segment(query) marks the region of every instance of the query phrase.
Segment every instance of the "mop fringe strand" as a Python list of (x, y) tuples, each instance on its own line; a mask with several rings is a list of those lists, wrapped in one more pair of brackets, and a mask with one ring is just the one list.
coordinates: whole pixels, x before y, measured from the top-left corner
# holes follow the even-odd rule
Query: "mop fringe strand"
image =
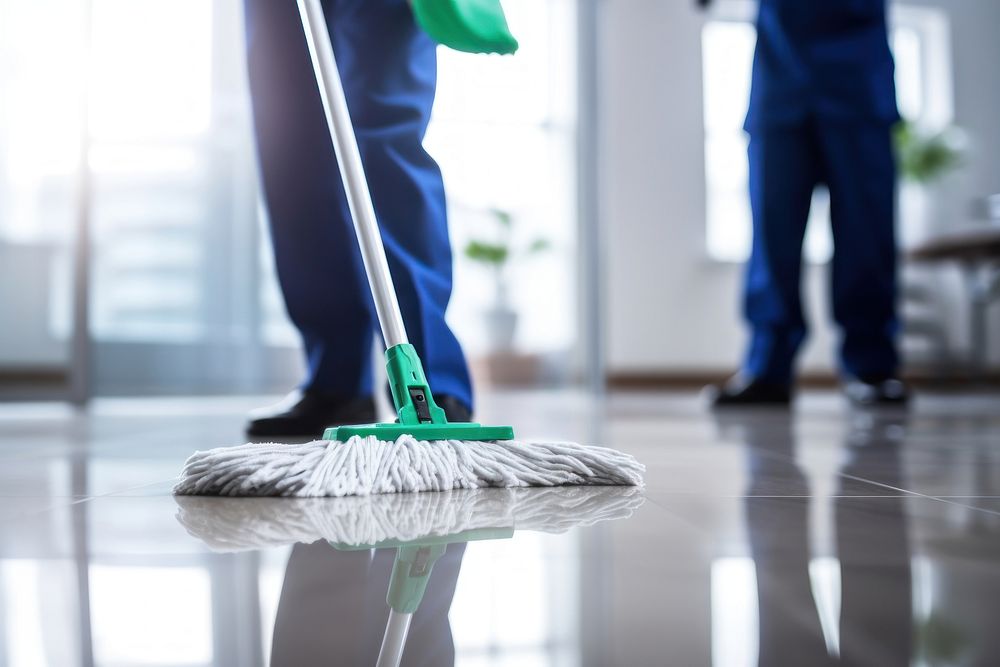
[(345, 442), (319, 440), (303, 444), (255, 443), (196, 452), (187, 461), (174, 493), (180, 495), (311, 497), (336, 497), (494, 487), (548, 487), (568, 485), (597, 486), (642, 486), (643, 465), (632, 456), (612, 449), (571, 443), (531, 443), (519, 441), (488, 441), (471, 443), (459, 440), (421, 441), (405, 434), (395, 441), (381, 441), (374, 437), (353, 437)]

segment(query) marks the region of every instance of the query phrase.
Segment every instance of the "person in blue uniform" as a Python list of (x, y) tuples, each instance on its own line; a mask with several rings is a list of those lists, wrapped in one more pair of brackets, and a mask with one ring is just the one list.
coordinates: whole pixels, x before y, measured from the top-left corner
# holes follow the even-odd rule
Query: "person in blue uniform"
[(896, 171), (890, 129), (899, 119), (895, 97), (893, 58), (888, 43), (885, 0), (760, 0), (750, 100), (745, 129), (749, 134), (749, 181), (753, 226), (753, 245), (745, 277), (744, 314), (752, 333), (741, 371), (726, 384), (710, 390), (713, 405), (788, 404), (792, 395), (796, 356), (807, 334), (800, 295), (803, 238), (814, 188), (823, 183), (829, 189), (834, 253), (831, 267), (832, 315), (840, 330), (839, 364), (847, 396), (860, 404), (905, 403), (908, 391), (898, 378), (896, 244), (894, 233)]
[[(250, 436), (296, 435), (319, 436), (327, 425), (374, 422), (372, 344), (378, 328), (376, 317), (295, 1), (245, 0), (248, 71), (258, 154), (278, 277), (289, 316), (301, 335), (308, 372), (300, 388), (277, 405), (253, 413), (247, 429)], [(439, 168), (422, 146), (436, 89), (436, 43), (417, 26), (407, 0), (324, 0), (323, 6), (372, 195), (408, 335), (421, 358), (436, 399), (452, 421), (467, 421), (473, 403), (470, 378), (460, 344), (444, 320), (452, 287), (452, 266), (443, 183)]]

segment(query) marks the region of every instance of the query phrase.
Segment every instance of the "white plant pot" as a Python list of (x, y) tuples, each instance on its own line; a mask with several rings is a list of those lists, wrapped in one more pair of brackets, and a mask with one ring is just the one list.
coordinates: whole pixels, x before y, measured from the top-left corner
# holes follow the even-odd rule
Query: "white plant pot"
[(935, 234), (937, 225), (936, 194), (929, 186), (923, 184), (904, 181), (899, 187), (899, 224), (898, 228), (899, 240), (899, 245), (905, 248), (911, 248), (929, 239)]
[(954, 215), (955, 207), (953, 197), (954, 183), (946, 177), (929, 183), (918, 183), (903, 181), (900, 185), (898, 193), (898, 242), (903, 249), (911, 248), (949, 230), (956, 222)]
[(484, 311), (484, 318), (487, 331), (487, 340), (492, 351), (507, 351), (512, 350), (516, 332), (518, 315), (512, 308), (501, 306)]

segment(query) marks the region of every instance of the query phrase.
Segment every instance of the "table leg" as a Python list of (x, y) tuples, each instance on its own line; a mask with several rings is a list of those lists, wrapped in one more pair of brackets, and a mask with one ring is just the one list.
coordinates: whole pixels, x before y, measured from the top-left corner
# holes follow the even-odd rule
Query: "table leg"
[(988, 264), (970, 263), (963, 266), (963, 276), (969, 300), (969, 346), (968, 362), (970, 374), (975, 378), (982, 378), (987, 374), (989, 353), (988, 326), (987, 316), (989, 304), (1000, 296), (1000, 268)]

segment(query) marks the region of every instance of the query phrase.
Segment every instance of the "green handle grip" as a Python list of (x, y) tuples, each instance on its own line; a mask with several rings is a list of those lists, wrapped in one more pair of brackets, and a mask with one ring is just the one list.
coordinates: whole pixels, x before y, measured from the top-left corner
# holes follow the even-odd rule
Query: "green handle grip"
[(413, 346), (409, 344), (399, 344), (386, 350), (386, 365), (389, 384), (400, 424), (413, 425), (425, 423), (440, 424), (448, 423), (444, 411), (435, 403), (420, 360)]

